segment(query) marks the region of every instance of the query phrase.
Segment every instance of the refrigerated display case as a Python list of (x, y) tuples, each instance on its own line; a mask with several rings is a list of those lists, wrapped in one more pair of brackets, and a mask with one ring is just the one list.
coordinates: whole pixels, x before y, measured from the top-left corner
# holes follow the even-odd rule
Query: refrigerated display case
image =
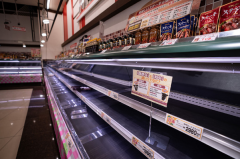
[[(138, 47), (133, 45), (132, 49), (125, 51), (112, 51), (99, 54), (89, 54), (77, 59), (58, 60), (58, 64), (46, 66), (46, 71), (48, 71), (70, 92), (76, 95), (76, 98), (86, 105), (87, 109), (92, 111), (97, 116), (101, 122), (103, 121), (124, 138), (144, 155), (148, 158), (240, 158), (240, 129), (239, 125), (240, 119), (239, 83), (240, 75), (240, 59), (239, 52), (240, 48), (239, 37), (239, 31), (230, 32), (219, 33), (217, 39), (212, 41), (192, 43), (194, 37), (180, 39), (176, 44), (167, 46), (153, 46), (143, 49), (135, 49)], [(167, 108), (151, 102), (143, 98), (136, 96), (131, 93), (133, 82), (133, 70), (145, 71), (147, 72), (167, 75), (173, 77)], [(175, 127), (169, 123), (169, 120), (177, 121), (181, 128)], [(82, 126), (82, 132), (86, 127), (79, 122), (71, 122), (73, 126)], [(200, 135), (196, 137), (194, 134), (194, 128), (201, 131)], [(89, 149), (82, 144), (87, 154), (92, 153)], [(80, 90), (79, 87), (88, 87), (92, 90)], [(133, 151), (127, 151), (127, 155), (132, 155)], [(85, 142), (77, 134), (80, 142)], [(65, 108), (64, 111), (70, 111), (70, 108)], [(113, 151), (113, 156), (119, 155)], [(97, 158), (94, 155), (89, 158)], [(56, 97), (60, 99), (64, 97)], [(103, 147), (105, 143), (101, 143)]]
[(35, 60), (0, 60), (0, 83), (21, 83), (38, 82), (42, 82), (42, 72), (41, 61)]

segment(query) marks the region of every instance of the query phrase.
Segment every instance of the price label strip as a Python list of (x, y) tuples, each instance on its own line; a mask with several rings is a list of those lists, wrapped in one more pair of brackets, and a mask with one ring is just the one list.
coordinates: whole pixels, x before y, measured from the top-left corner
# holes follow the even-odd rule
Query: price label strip
[(154, 159), (154, 151), (149, 147), (142, 142), (137, 138), (134, 136), (132, 138), (132, 145), (133, 145), (144, 154), (147, 158), (152, 159)]
[(173, 45), (177, 42), (178, 39), (171, 39), (169, 40), (164, 40), (160, 45), (160, 46)]
[(104, 53), (108, 50), (102, 50), (101, 54), (102, 53)]
[(103, 112), (101, 112), (101, 116), (107, 123), (111, 125), (111, 118)]
[(145, 44), (141, 44), (137, 47), (139, 48), (137, 49), (146, 48), (152, 44), (150, 43), (143, 43)]
[(133, 46), (131, 45), (130, 46), (126, 46), (121, 50), (125, 51), (123, 50), (128, 50)]
[(211, 34), (201, 35), (197, 36), (193, 39), (192, 43), (199, 42), (209, 41), (213, 41), (217, 38), (218, 34), (219, 33), (213, 33)]
[(107, 95), (112, 98), (116, 100), (118, 100), (118, 93), (108, 90), (108, 91)]
[(181, 131), (186, 134), (196, 139), (201, 140), (203, 131), (204, 128), (200, 126), (194, 124), (186, 121), (170, 114), (166, 114), (165, 123), (170, 126), (176, 129)]

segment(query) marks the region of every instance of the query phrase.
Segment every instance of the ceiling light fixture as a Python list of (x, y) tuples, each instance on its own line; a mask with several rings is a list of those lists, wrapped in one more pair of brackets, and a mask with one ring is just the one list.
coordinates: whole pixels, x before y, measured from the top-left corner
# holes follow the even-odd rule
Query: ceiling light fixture
[(26, 47), (25, 43), (24, 45), (23, 43), (23, 47)]
[(45, 45), (42, 44), (39, 46), (43, 47)]
[(42, 9), (42, 19), (44, 24), (49, 24), (49, 20), (47, 16), (47, 13), (45, 9)]
[(50, 4), (50, 0), (47, 0), (47, 9), (49, 9)]
[(46, 30), (44, 29), (42, 29), (42, 36), (46, 36)]
[(41, 43), (45, 43), (45, 40), (41, 40)]

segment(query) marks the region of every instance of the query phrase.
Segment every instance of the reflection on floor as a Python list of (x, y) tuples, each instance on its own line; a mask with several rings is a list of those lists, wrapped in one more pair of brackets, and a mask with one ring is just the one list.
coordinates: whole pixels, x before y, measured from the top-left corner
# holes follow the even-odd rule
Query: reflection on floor
[(11, 84), (8, 89), (6, 86), (1, 86), (0, 95), (0, 158), (7, 159), (28, 159), (32, 158), (37, 159), (49, 159), (55, 159), (60, 158), (53, 128), (49, 110), (48, 106), (45, 103), (45, 96), (41, 86), (29, 85), (25, 86), (25, 85), (20, 86), (18, 85), (13, 86)]

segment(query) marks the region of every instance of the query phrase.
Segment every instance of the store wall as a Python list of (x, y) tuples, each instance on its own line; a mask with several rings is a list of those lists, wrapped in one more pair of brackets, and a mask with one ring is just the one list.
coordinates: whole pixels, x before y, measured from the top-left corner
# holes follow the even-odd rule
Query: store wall
[[(47, 42), (45, 44), (44, 42), (44, 47), (41, 47), (42, 59), (55, 59), (55, 56), (60, 54), (60, 53), (62, 50), (61, 44), (64, 42), (63, 27), (63, 14), (58, 14), (52, 30), (49, 38)], [(54, 19), (55, 13), (49, 13), (49, 19)], [(50, 27), (52, 26), (52, 22), (50, 22)]]
[[(0, 31), (0, 41), (4, 41), (5, 42), (9, 41), (10, 44), (13, 41), (25, 41), (32, 42), (32, 37), (31, 28), (30, 17), (28, 16), (20, 16), (14, 15), (6, 14), (6, 19), (10, 21), (11, 21), (11, 23), (7, 25), (10, 26), (10, 31), (5, 29), (4, 24), (5, 19), (4, 14), (0, 14), (0, 26), (1, 24)], [(39, 41), (38, 23), (38, 21), (37, 17), (34, 17), (35, 40), (38, 41)], [(26, 32), (12, 30), (13, 25), (14, 26), (22, 27), (26, 28)], [(19, 26), (17, 25), (18, 21), (19, 21), (21, 25)]]
[[(149, 0), (141, 0), (141, 1), (124, 10), (118, 14), (104, 22), (104, 35), (106, 35), (117, 31), (125, 28), (126, 26), (129, 15), (142, 8)], [(99, 26), (96, 27), (84, 34), (85, 35), (91, 35), (93, 39), (94, 38), (99, 38)], [(101, 3), (96, 6), (95, 6), (93, 10), (89, 12), (90, 13), (86, 15), (86, 23), (87, 21), (90, 22), (87, 19), (91, 17), (93, 17), (93, 14), (92, 16), (90, 15), (95, 13), (95, 16), (99, 15), (99, 13), (95, 11), (100, 10), (98, 11), (105, 11), (98, 8), (99, 6), (102, 2), (98, 2)], [(83, 36), (80, 36), (64, 47), (63, 50), (69, 50), (71, 45), (79, 41), (79, 39)], [(106, 1), (111, 1), (109, 0), (103, 0)]]

